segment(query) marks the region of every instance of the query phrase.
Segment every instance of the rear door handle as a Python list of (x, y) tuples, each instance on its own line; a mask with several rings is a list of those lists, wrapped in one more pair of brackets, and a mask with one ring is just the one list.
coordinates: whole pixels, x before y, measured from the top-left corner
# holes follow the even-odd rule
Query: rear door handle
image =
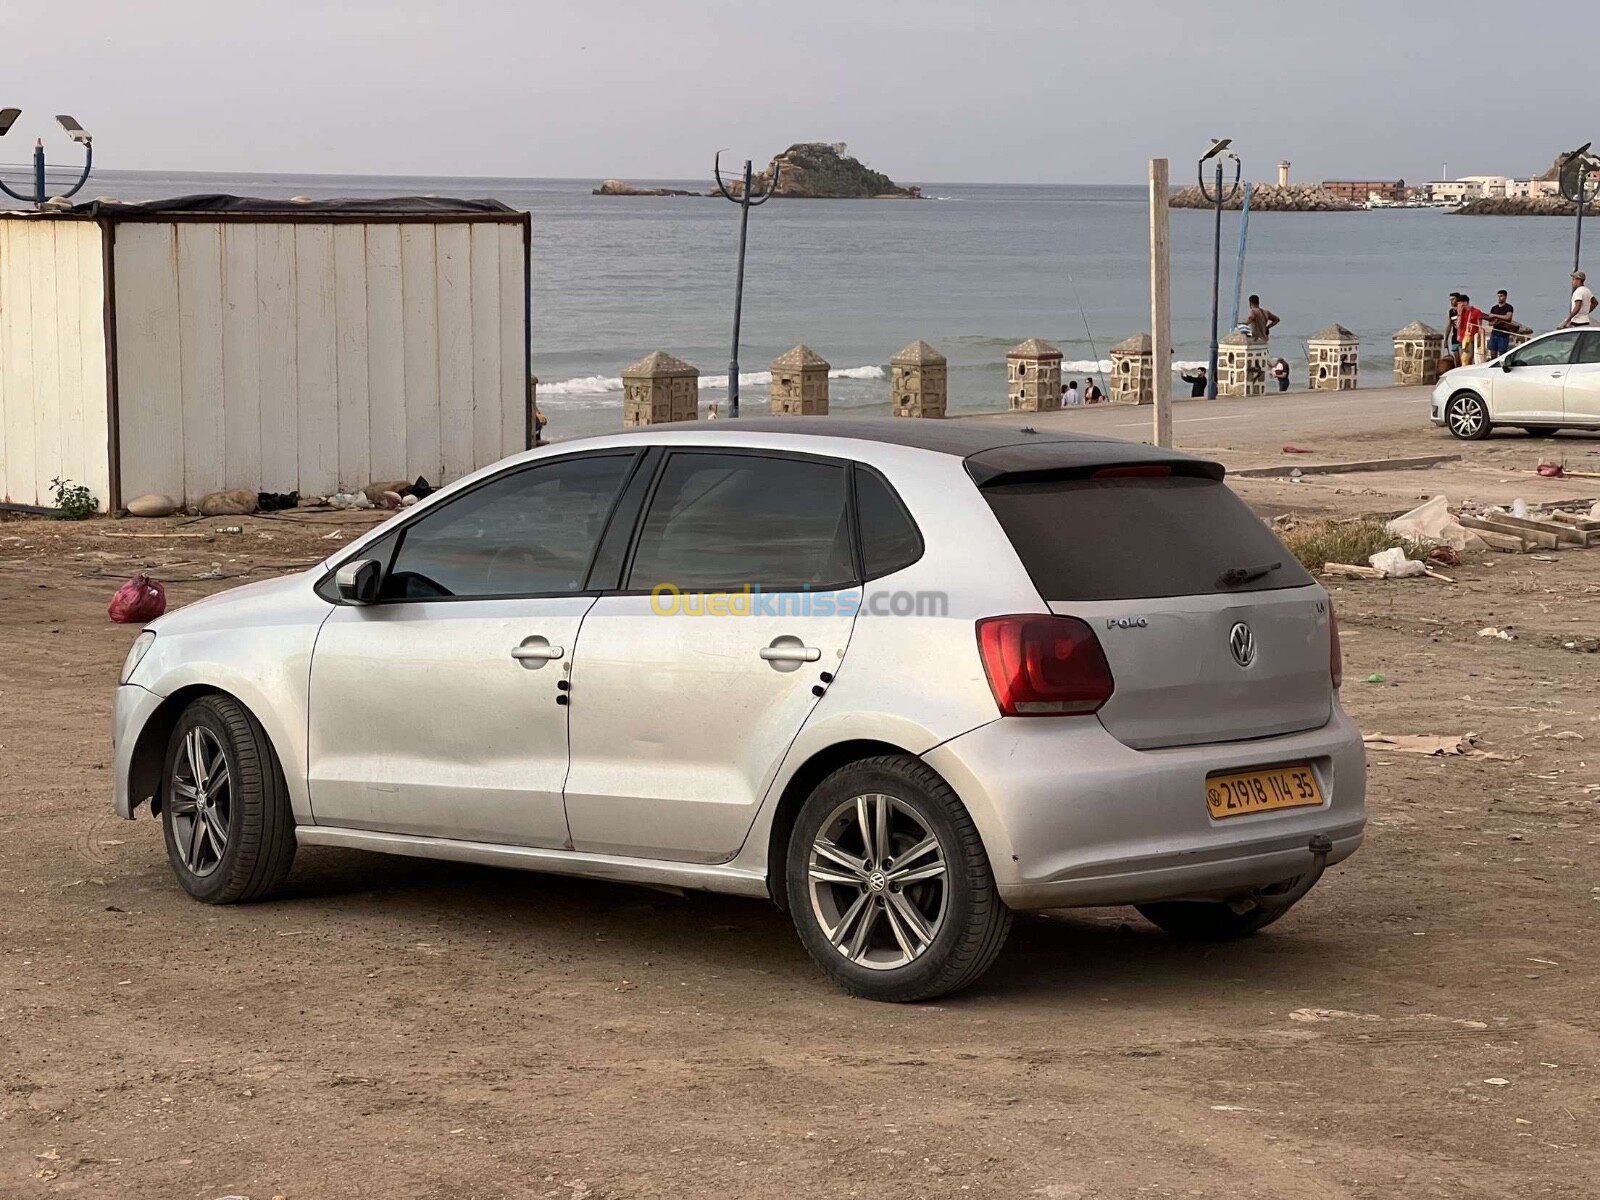
[(1551, 373), (1551, 378), (1561, 378), (1565, 373), (1561, 371), (1556, 371)]
[(805, 663), (818, 661), (821, 656), (820, 649), (814, 647), (786, 645), (782, 646), (768, 646), (760, 649), (759, 655), (762, 659), (770, 662), (791, 663)]
[(547, 661), (562, 659), (564, 655), (564, 648), (558, 645), (553, 645), (543, 636), (533, 636), (526, 639), (510, 651), (511, 657), (530, 669), (537, 669)]

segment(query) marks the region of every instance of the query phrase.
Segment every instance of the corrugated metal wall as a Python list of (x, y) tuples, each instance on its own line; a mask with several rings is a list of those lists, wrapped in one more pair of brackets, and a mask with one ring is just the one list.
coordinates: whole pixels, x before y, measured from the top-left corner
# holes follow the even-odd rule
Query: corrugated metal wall
[(104, 506), (110, 501), (106, 414), (107, 379), (105, 354), (101, 230), (93, 221), (7, 219), (0, 222), (0, 498), (12, 503), (43, 505), (52, 503), (50, 480), (57, 475), (88, 487)]
[(118, 223), (115, 234), (115, 312), (123, 499), (155, 491), (192, 503), (209, 491), (230, 487), (318, 495), (375, 481), (425, 476), (437, 485), (524, 448), (526, 387), (524, 346), (527, 287), (522, 226), (509, 223), (258, 223), (220, 222)]

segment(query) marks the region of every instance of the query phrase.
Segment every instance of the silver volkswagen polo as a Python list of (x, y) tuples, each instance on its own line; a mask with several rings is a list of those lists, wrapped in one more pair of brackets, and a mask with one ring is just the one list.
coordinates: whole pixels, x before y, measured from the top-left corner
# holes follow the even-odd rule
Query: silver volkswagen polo
[(298, 845), (335, 846), (769, 898), (790, 915), (809, 954), (848, 992), (890, 1002), (933, 998), (973, 983), (998, 956), (1014, 911), (1127, 904), (1177, 936), (1248, 935), (1279, 918), (1362, 841), (1366, 766), (1360, 736), (1339, 706), (1340, 644), (1328, 596), (1224, 483), (1220, 465), (1144, 445), (988, 423), (789, 418), (663, 428), (566, 443), (513, 457), (439, 491), (308, 572), (227, 591), (164, 616), (139, 635), (114, 698), (115, 809), (129, 819), (148, 802), (182, 888), (204, 903), (257, 901), (283, 885)]

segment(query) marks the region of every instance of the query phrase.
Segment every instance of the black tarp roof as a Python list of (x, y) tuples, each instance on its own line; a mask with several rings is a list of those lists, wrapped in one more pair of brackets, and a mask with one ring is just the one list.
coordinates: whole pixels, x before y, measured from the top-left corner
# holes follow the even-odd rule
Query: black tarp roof
[(518, 211), (497, 200), (419, 196), (367, 199), (352, 198), (302, 201), (246, 197), (224, 194), (197, 194), (139, 203), (93, 201), (73, 206), (67, 211), (78, 215), (155, 217), (178, 214), (294, 214), (319, 213), (355, 216), (399, 216), (469, 214), (512, 215)]

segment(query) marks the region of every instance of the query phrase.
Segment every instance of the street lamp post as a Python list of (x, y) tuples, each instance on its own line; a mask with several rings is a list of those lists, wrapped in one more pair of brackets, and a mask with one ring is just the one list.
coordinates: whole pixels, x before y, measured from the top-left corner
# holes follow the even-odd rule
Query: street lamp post
[(1589, 153), (1591, 143), (1586, 143), (1581, 147), (1565, 155), (1559, 173), (1560, 188), (1563, 196), (1575, 203), (1576, 212), (1573, 272), (1581, 270), (1581, 249), (1582, 227), (1585, 204), (1594, 197), (1589, 187), (1590, 178), (1600, 166)]
[[(1237, 193), (1241, 170), (1240, 159), (1228, 150), (1232, 139), (1217, 139), (1198, 163), (1199, 186), (1203, 197), (1215, 206), (1211, 322), (1206, 398), (1216, 398), (1219, 349), (1218, 325), (1219, 315), (1221, 225), (1224, 204)], [(1234, 163), (1235, 173), (1231, 184), (1224, 189), (1224, 155)], [(1205, 163), (1216, 158), (1214, 187), (1208, 190), (1205, 175)]]
[(714, 160), (714, 176), (721, 196), (740, 205), (740, 223), (732, 338), (728, 383), (730, 417), (739, 417), (739, 366), (738, 359), (749, 209), (767, 202), (775, 192), (778, 185), (781, 163), (774, 161), (772, 167), (772, 177), (764, 194), (757, 198), (752, 198), (752, 163), (747, 159), (743, 165), (742, 189), (737, 197), (731, 194), (720, 173), (720, 150)]
[[(0, 190), (14, 199), (32, 203), (42, 210), (49, 199), (46, 190), (46, 162), (43, 142), (41, 138), (36, 140), (33, 157), (33, 195), (29, 196), (14, 190), (0, 178)], [(70, 139), (84, 146), (85, 156), (84, 167), (76, 183), (61, 195), (62, 199), (69, 198), (81, 189), (89, 176), (92, 165), (92, 137), (74, 117), (62, 114), (55, 118)], [(21, 109), (12, 107), (0, 110), (0, 136), (7, 134), (20, 115)]]

